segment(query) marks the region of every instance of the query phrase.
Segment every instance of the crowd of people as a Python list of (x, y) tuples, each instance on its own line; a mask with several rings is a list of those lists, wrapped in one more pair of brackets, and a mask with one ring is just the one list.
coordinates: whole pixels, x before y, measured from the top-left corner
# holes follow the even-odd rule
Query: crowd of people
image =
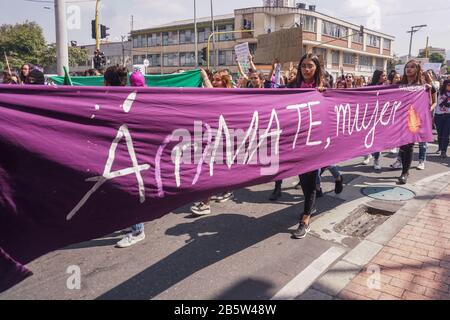
[[(385, 70), (376, 70), (371, 77), (356, 76), (341, 69), (341, 74), (336, 80), (325, 70), (318, 57), (313, 54), (309, 53), (302, 57), (296, 69), (291, 62), (288, 70), (282, 72), (280, 62), (274, 59), (270, 73), (266, 74), (258, 70), (253, 61), (253, 57), (249, 56), (249, 69), (246, 73), (238, 61), (240, 76), (234, 80), (230, 71), (225, 69), (214, 72), (208, 70), (200, 69), (204, 88), (252, 88), (256, 89), (269, 88), (315, 88), (321, 92), (331, 89), (343, 90), (368, 86), (394, 85), (407, 86), (425, 86), (430, 98), (430, 105), (420, 106), (428, 109), (433, 115), (438, 138), (438, 155), (443, 158), (447, 157), (450, 132), (450, 80), (438, 79), (432, 70), (423, 71), (420, 63), (414, 60), (409, 61), (405, 66), (403, 75), (398, 73), (394, 70), (387, 74)], [(344, 178), (336, 164), (325, 168), (319, 168), (299, 175), (299, 182), (295, 188), (303, 190), (304, 204), (299, 216), (297, 229), (292, 234), (293, 238), (300, 239), (305, 237), (310, 230), (311, 215), (316, 212), (316, 200), (323, 196), (321, 185), (321, 174), (328, 169), (334, 177), (335, 183), (334, 193), (338, 194), (342, 192), (344, 187)], [(146, 86), (144, 76), (138, 70), (129, 74), (127, 68), (122, 66), (110, 66), (104, 73), (104, 86), (126, 86), (128, 81), (131, 86), (142, 87)], [(19, 74), (4, 71), (3, 78), (3, 83), (10, 84), (45, 84), (43, 72), (29, 64), (24, 64), (21, 68)], [(389, 166), (393, 169), (402, 169), (401, 173), (398, 179), (398, 184), (406, 184), (409, 176), (413, 158), (413, 152), (414, 142), (394, 149), (389, 152), (397, 154), (396, 161)], [(233, 198), (232, 190), (209, 197), (191, 207), (192, 215), (197, 216), (203, 216), (211, 213), (211, 202), (223, 202)], [(133, 226), (117, 244), (118, 247), (129, 247), (145, 238), (143, 222)], [(419, 143), (419, 161), (416, 169), (424, 170), (427, 152), (427, 142)], [(363, 164), (368, 165), (373, 158), (373, 168), (378, 171), (382, 169), (379, 161), (381, 152), (376, 152), (364, 157)], [(282, 195), (282, 181), (275, 181), (275, 186), (268, 200), (277, 201)], [(86, 70), (85, 76), (95, 76), (99, 74), (95, 69)]]

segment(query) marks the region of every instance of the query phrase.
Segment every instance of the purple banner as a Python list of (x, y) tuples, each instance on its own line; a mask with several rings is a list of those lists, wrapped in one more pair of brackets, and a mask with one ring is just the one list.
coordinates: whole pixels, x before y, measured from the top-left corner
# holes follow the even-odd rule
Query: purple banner
[[(135, 224), (156, 219), (183, 205), (217, 193), (289, 177), (359, 156), (415, 142), (432, 141), (429, 95), (422, 87), (403, 88), (380, 87), (346, 90), (329, 90), (323, 93), (309, 89), (171, 89), (100, 87), (0, 86), (0, 250), (0, 274), (11, 266), (11, 258), (23, 265), (46, 253), (70, 244), (92, 239)], [(2, 276), (0, 286), (6, 287), (6, 281)], [(18, 272), (26, 274), (26, 270), (17, 268)]]

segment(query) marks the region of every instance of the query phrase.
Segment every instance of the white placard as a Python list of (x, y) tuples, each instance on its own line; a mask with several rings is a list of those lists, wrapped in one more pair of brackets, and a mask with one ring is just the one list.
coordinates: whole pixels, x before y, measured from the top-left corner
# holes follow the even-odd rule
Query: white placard
[(244, 72), (244, 73), (248, 73), (249, 67), (249, 58), (248, 58), (250, 54), (248, 41), (244, 43), (240, 44), (239, 44), (234, 47), (235, 51), (236, 57), (242, 68)]

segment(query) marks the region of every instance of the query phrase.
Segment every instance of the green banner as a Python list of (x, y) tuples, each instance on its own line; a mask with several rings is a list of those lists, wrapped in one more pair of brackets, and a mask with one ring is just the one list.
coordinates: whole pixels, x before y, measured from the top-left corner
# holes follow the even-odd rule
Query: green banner
[[(181, 73), (162, 75), (145, 75), (146, 82), (147, 86), (152, 87), (202, 87), (202, 82), (200, 70), (192, 70)], [(75, 77), (70, 77), (71, 81), (74, 86), (104, 86), (104, 80), (103, 76), (86, 77), (82, 76)], [(60, 85), (65, 85), (65, 76), (55, 76), (50, 78), (55, 84)]]

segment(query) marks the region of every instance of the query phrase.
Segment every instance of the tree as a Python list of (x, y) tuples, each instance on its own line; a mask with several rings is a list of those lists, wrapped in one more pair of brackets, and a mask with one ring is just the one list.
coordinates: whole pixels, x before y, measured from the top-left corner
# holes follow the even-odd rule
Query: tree
[[(27, 21), (21, 24), (10, 25), (5, 24), (0, 26), (0, 47), (3, 51), (0, 51), (1, 56), (0, 61), (0, 70), (4, 70), (6, 67), (3, 56), (6, 51), (11, 69), (19, 69), (25, 63), (29, 63), (42, 67), (46, 70), (56, 65), (56, 48), (55, 44), (47, 45), (44, 37), (42, 28), (37, 23)], [(74, 65), (88, 60), (88, 54), (86, 50), (78, 47), (69, 46), (69, 65)]]
[[(73, 66), (84, 62), (89, 59), (87, 51), (78, 47), (69, 46), (69, 66)], [(55, 44), (50, 44), (46, 49), (42, 57), (41, 65), (45, 68), (50, 68), (56, 65), (56, 48)]]
[(445, 59), (443, 55), (439, 53), (435, 52), (436, 53), (432, 53), (429, 57), (429, 61), (432, 63), (444, 63)]
[[(13, 25), (4, 24), (0, 26), (0, 47), (3, 52), (6, 52), (11, 68), (19, 69), (23, 63), (31, 63), (39, 66), (42, 55), (46, 49), (46, 42), (44, 37), (42, 28), (37, 23), (26, 21), (26, 22)], [(6, 63), (2, 62), (4, 68)]]

